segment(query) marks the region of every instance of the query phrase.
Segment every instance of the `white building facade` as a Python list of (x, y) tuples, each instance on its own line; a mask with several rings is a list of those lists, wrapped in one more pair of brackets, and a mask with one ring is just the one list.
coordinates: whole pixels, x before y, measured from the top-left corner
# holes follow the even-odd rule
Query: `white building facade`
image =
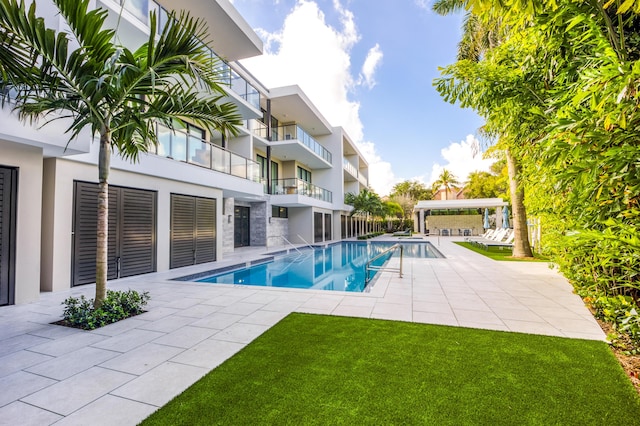
[[(344, 200), (345, 192), (356, 192), (368, 186), (368, 164), (341, 127), (332, 127), (297, 86), (267, 90), (236, 61), (262, 53), (262, 42), (228, 0), (183, 0), (178, 6), (205, 20), (211, 33), (211, 51), (227, 60), (228, 99), (236, 104), (245, 121), (238, 136), (227, 140), (221, 134), (209, 134), (189, 124), (181, 132), (158, 128), (159, 142), (153, 153), (143, 154), (135, 165), (113, 154), (109, 182), (109, 279), (130, 276), (220, 260), (241, 246), (263, 246), (267, 249), (292, 243), (325, 243), (356, 235), (357, 227)], [(95, 282), (95, 241), (98, 170), (97, 165), (98, 146), (87, 132), (69, 143), (63, 123), (38, 128), (19, 122), (8, 103), (0, 113), (0, 306), (35, 301), (41, 291), (57, 291)], [(119, 38), (134, 48), (148, 38), (148, 13), (152, 8), (164, 15), (176, 2), (144, 0), (125, 2), (124, 10), (118, 1), (100, 0), (91, 5), (109, 10), (108, 23), (115, 26), (119, 19)], [(64, 28), (47, 0), (37, 1), (40, 15), (49, 11), (47, 26)]]

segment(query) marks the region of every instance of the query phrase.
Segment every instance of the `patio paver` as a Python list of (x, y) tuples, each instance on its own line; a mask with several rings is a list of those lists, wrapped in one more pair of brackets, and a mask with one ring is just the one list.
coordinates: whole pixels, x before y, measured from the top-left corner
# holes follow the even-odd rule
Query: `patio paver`
[[(93, 298), (94, 286), (88, 285), (57, 293), (43, 293), (36, 303), (0, 308), (0, 424), (105, 424), (134, 425), (237, 352), (263, 332), (293, 311), (471, 327), (587, 339), (604, 340), (604, 334), (588, 310), (563, 277), (543, 263), (497, 262), (453, 244), (454, 238), (441, 238), (439, 248), (447, 259), (404, 259), (405, 274), (402, 279), (392, 272), (381, 273), (364, 294), (261, 287), (251, 287), (172, 281), (176, 277), (209, 270), (214, 266), (209, 264), (112, 281), (108, 286), (113, 289), (149, 291), (152, 298), (144, 314), (89, 332), (48, 324), (62, 317), (61, 301), (70, 296), (86, 295)], [(255, 247), (232, 254), (227, 263), (259, 257), (265, 250)]]

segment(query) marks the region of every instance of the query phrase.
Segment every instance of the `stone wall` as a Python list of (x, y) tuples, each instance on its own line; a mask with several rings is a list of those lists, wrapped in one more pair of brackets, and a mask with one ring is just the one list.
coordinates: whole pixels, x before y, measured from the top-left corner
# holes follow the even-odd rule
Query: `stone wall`
[[(234, 198), (224, 198), (223, 203), (222, 232), (217, 235), (222, 236), (223, 244), (223, 253), (234, 253), (234, 210), (235, 202)], [(231, 220), (229, 220), (229, 216), (231, 216)]]
[(426, 226), (429, 230), (430, 235), (438, 235), (439, 230), (441, 235), (443, 235), (442, 230), (447, 230), (450, 235), (463, 235), (464, 230), (469, 230), (472, 235), (478, 235), (484, 233), (483, 222), (483, 215), (444, 215), (440, 216), (427, 216), (426, 219), (427, 224)]
[(250, 246), (265, 246), (267, 241), (267, 203), (265, 202), (250, 203)]
[(267, 248), (277, 247), (281, 246), (288, 245), (282, 237), (289, 238), (289, 222), (287, 218), (282, 218), (272, 217), (269, 222), (267, 226)]

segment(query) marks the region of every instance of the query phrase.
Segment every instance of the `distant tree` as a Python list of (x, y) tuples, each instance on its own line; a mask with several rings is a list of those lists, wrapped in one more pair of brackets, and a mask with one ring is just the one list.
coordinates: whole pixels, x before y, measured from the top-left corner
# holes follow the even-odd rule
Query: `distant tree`
[(433, 185), (434, 193), (438, 190), (443, 188), (445, 189), (446, 199), (449, 199), (449, 194), (453, 188), (459, 187), (460, 183), (455, 176), (447, 169), (443, 169), (440, 175)]
[(424, 200), (428, 200), (432, 198), (431, 190), (424, 184), (420, 182), (416, 181), (408, 180), (399, 183), (393, 186), (390, 197), (395, 197), (401, 195), (407, 196), (415, 201)]
[(418, 181), (406, 180), (395, 185), (394, 186), (390, 195), (390, 200), (400, 205), (404, 212), (404, 219), (411, 218), (414, 206), (419, 200), (428, 200), (432, 199), (432, 191), (424, 184)]
[(509, 202), (509, 187), (507, 167), (503, 159), (492, 164), (490, 172), (480, 171), (476, 171), (469, 174), (468, 180), (465, 185), (465, 194), (467, 198), (501, 198)]

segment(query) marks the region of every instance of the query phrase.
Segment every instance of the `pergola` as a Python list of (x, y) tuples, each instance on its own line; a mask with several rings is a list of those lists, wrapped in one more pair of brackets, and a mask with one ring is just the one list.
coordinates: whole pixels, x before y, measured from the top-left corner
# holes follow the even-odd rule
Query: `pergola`
[(496, 208), (496, 227), (502, 227), (502, 208), (509, 205), (500, 198), (480, 198), (478, 199), (466, 199), (444, 200), (428, 200), (418, 201), (413, 210), (418, 220), (414, 221), (414, 231), (425, 234), (425, 220), (426, 212), (434, 210), (457, 209)]

